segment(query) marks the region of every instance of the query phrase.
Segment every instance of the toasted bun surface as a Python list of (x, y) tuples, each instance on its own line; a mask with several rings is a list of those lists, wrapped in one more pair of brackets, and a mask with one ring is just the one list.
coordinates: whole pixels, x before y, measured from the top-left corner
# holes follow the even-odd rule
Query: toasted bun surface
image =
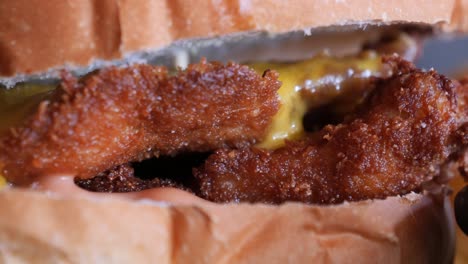
[(234, 205), (219, 205), (204, 203), (191, 206), (172, 206), (145, 201), (135, 202), (113, 199), (102, 199), (96, 200), (50, 196), (43, 193), (13, 189), (0, 192), (0, 210), (3, 216), (0, 220), (0, 261), (24, 263), (55, 263), (59, 262), (74, 263), (450, 263), (453, 257), (453, 223), (446, 197), (411, 194), (401, 197), (392, 197), (385, 200), (368, 201), (331, 206), (314, 206), (292, 203), (276, 206), (242, 204)]
[(445, 23), (456, 28), (466, 28), (467, 24), (462, 14), (463, 0), (429, 1), (422, 0), (404, 1), (372, 1), (358, 0), (336, 1), (308, 1), (300, 0), (288, 1), (260, 0), (239, 1), (235, 0), (211, 1), (207, 0), (193, 1), (176, 0), (172, 1), (158, 0), (94, 0), (72, 1), (52, 0), (48, 1), (34, 0), (3, 1), (0, 7), (0, 76), (10, 76), (40, 72), (66, 64), (78, 66), (83, 66), (97, 60), (117, 59), (136, 51), (146, 50), (157, 51), (177, 40), (212, 37), (242, 32), (263, 31), (274, 33), (302, 30), (311, 34), (315, 28), (334, 26), (400, 23), (415, 23), (430, 24)]

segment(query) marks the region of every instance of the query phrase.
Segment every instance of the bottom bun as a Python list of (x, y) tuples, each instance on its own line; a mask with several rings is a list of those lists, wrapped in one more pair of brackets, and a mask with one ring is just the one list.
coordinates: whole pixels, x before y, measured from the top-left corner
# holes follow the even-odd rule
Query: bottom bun
[(445, 197), (414, 194), (380, 200), (349, 203), (332, 206), (313, 206), (290, 202), (280, 206), (240, 204), (220, 205), (206, 203), (191, 206), (183, 205), (179, 206), (147, 201), (138, 202), (114, 199), (90, 199), (49, 195), (29, 190), (8, 189), (0, 192), (0, 263), (451, 263), (454, 251), (454, 229), (449, 200)]

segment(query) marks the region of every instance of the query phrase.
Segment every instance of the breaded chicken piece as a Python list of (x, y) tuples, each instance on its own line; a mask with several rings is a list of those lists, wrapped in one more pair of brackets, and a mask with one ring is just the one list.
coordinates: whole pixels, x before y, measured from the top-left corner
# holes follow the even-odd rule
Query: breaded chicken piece
[(96, 192), (122, 193), (129, 192), (135, 192), (153, 188), (168, 187), (176, 188), (190, 192), (192, 192), (191, 189), (170, 179), (166, 179), (156, 178), (148, 180), (144, 180), (134, 176), (134, 168), (129, 164), (124, 164), (115, 167), (108, 171), (103, 172), (92, 178), (82, 179), (75, 178), (75, 184), (84, 189), (89, 191)]
[(192, 151), (199, 152), (226, 147), (245, 147), (261, 139), (279, 107), (277, 91), (280, 85), (275, 72), (267, 71), (262, 77), (250, 68), (232, 63), (225, 65), (202, 61), (170, 77), (165, 68), (145, 65), (136, 65), (125, 68), (108, 68), (78, 80), (70, 76), (65, 76), (60, 88), (50, 100), (44, 101), (40, 104), (36, 113), (21, 126), (12, 129), (8, 135), (0, 140), (0, 166), (2, 174), (10, 181), (17, 184), (27, 184), (42, 175), (67, 174), (87, 178), (121, 164), (160, 155), (174, 155), (180, 152)]
[(441, 167), (457, 149), (453, 141), (453, 135), (461, 125), (457, 116), (457, 104), (455, 86), (450, 80), (433, 71), (425, 72), (416, 69), (410, 64), (397, 59), (391, 59), (386, 62), (392, 64), (396, 70), (393, 77), (378, 82), (374, 90), (356, 112), (346, 118), (344, 123), (335, 126), (329, 125), (318, 132), (299, 142), (290, 142), (284, 147), (273, 151), (255, 148), (243, 148), (239, 150), (218, 150), (194, 173), (200, 182), (201, 189), (200, 196), (214, 202), (261, 202), (274, 204), (289, 201), (299, 201), (308, 203), (329, 204), (402, 195), (419, 189), (422, 183), (438, 175)]

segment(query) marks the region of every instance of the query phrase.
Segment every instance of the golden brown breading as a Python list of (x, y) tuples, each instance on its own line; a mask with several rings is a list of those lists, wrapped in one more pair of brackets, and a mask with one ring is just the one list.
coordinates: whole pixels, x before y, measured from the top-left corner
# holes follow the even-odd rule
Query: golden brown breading
[(0, 164), (3, 173), (9, 181), (19, 184), (29, 183), (40, 175), (69, 174), (87, 178), (126, 162), (141, 160), (156, 155), (173, 155), (180, 152), (191, 151), (206, 151), (224, 147), (241, 147), (249, 145), (261, 139), (279, 106), (277, 91), (280, 86), (276, 72), (268, 71), (262, 77), (247, 67), (231, 63), (226, 65), (202, 62), (169, 77), (165, 68), (145, 65), (137, 65), (124, 68), (110, 68), (88, 76), (79, 81), (67, 75), (52, 100), (42, 102), (34, 116), (27, 120), (23, 126), (12, 129), (10, 133), (0, 141)]
[(86, 190), (94, 192), (108, 192), (113, 193), (136, 192), (152, 188), (167, 187), (172, 187), (191, 192), (191, 190), (183, 185), (172, 180), (168, 179), (154, 178), (150, 180), (144, 180), (134, 176), (134, 168), (129, 164), (124, 164), (115, 167), (108, 171), (99, 174), (93, 178), (85, 179), (81, 179), (75, 178), (75, 184)]
[(458, 113), (457, 118), (459, 123), (463, 124), (458, 130), (453, 139), (454, 145), (460, 146), (458, 152), (453, 155), (453, 160), (461, 175), (468, 181), (468, 77), (460, 81), (456, 88), (458, 106), (457, 113)]
[(457, 85), (456, 94), (457, 92), (458, 104), (458, 110), (460, 122), (468, 122), (468, 77), (463, 78), (465, 79), (460, 80), (460, 85)]
[(385, 197), (404, 194), (419, 189), (422, 183), (437, 175), (441, 167), (455, 150), (451, 141), (453, 135), (460, 125), (457, 121), (457, 108), (455, 86), (451, 81), (433, 71), (425, 72), (417, 70), (410, 64), (400, 60), (387, 60), (398, 70), (392, 78), (380, 82), (362, 106), (343, 123), (335, 126), (329, 125), (307, 139), (299, 142), (289, 142), (285, 147), (272, 151), (253, 148), (245, 148), (238, 150), (219, 150), (209, 158), (203, 166), (196, 171), (196, 177), (200, 180), (202, 197), (215, 202), (253, 202), (280, 203), (286, 201), (298, 201), (325, 204)]
[[(453, 159), (455, 160), (455, 168), (457, 168), (460, 175), (467, 181), (468, 179), (468, 122), (468, 99), (468, 77), (466, 77), (460, 81), (460, 85), (457, 86), (458, 106), (458, 121), (465, 124), (460, 127), (455, 136), (455, 144), (464, 146), (459, 152), (454, 155)], [(456, 220), (463, 233), (468, 234), (468, 186), (465, 186), (456, 194), (454, 202), (454, 209)], [(449, 170), (453, 168), (453, 166), (447, 168), (449, 174), (457, 174), (457, 173)]]

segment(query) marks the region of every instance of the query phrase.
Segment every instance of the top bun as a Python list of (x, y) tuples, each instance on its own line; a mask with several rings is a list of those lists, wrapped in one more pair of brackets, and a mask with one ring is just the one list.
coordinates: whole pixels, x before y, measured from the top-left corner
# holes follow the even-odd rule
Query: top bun
[(290, 1), (258, 0), (239, 1), (235, 0), (212, 1), (208, 0), (175, 0), (171, 1), (159, 0), (107, 0), (97, 1), (91, 0), (73, 1), (51, 0), (17, 0), (3, 2), (0, 8), (0, 76), (4, 79), (22, 75), (36, 74), (53, 69), (61, 68), (64, 64), (75, 67), (83, 67), (93, 63), (120, 59), (141, 50), (155, 52), (160, 51), (175, 41), (199, 38), (208, 38), (230, 35), (243, 32), (261, 32), (278, 33), (301, 30), (309, 35), (319, 28), (334, 26), (353, 25), (412, 23), (431, 25), (443, 25), (450, 29), (461, 29), (468, 28), (468, 21), (462, 15), (463, 6), (468, 6), (467, 0), (426, 1), (422, 0), (369, 1), (361, 0), (333, 1), (314, 1), (294, 0)]

